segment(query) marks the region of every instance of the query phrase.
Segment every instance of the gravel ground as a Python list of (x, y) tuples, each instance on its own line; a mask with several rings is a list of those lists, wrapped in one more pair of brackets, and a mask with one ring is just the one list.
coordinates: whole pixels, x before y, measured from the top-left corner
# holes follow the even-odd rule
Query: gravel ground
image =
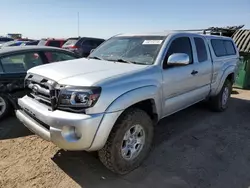
[(11, 117), (4, 121), (0, 122), (0, 187), (6, 188), (13, 187), (59, 187), (110, 188), (123, 188), (127, 187), (140, 188), (153, 187), (182, 188), (186, 187), (195, 188), (205, 188), (209, 187), (216, 188), (245, 188), (250, 187), (250, 91), (235, 90), (232, 98), (230, 102), (230, 107), (225, 113), (218, 113), (210, 112), (207, 108), (202, 105), (197, 105), (162, 120), (156, 128), (155, 133), (154, 147), (149, 157), (140, 168), (125, 176), (117, 176), (106, 170), (102, 164), (97, 159), (96, 153), (74, 152), (66, 152), (61, 150), (52, 144), (39, 138), (31, 133), (21, 124), (17, 121), (15, 117)]

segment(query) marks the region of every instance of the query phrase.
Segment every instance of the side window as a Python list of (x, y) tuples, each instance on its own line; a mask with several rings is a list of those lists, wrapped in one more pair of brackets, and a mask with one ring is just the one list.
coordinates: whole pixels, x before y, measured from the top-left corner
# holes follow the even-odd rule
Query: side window
[(225, 40), (224, 43), (226, 49), (227, 55), (235, 55), (236, 53), (235, 47), (234, 46), (232, 42), (233, 41)]
[(97, 46), (101, 45), (104, 41), (102, 40), (98, 40), (97, 42), (96, 40)]
[(85, 40), (82, 42), (82, 46), (92, 46), (92, 42), (89, 40)]
[(93, 41), (94, 43), (94, 47), (98, 47), (103, 41), (99, 40), (95, 40)]
[(50, 41), (48, 45), (49, 46), (55, 47), (59, 47), (60, 49), (61, 43), (60, 41)]
[(75, 57), (65, 53), (59, 52), (45, 52), (45, 56), (47, 57), (49, 63), (57, 62), (59, 61), (63, 61), (75, 59), (77, 58)]
[(235, 55), (236, 53), (236, 51), (232, 42), (233, 41), (228, 40), (214, 39), (212, 39), (211, 42), (213, 48), (216, 56), (218, 57), (230, 55)]
[(24, 53), (26, 54), (11, 55), (7, 57), (2, 58), (1, 60), (3, 68), (6, 73), (16, 73), (25, 72), (31, 68), (39, 65), (43, 64), (41, 59), (38, 53)]
[(225, 49), (223, 40), (222, 40), (215, 39), (211, 40), (211, 43), (216, 56), (218, 57), (225, 56), (227, 54), (226, 49)]
[(181, 37), (179, 38), (178, 38), (172, 41), (172, 42), (169, 48), (164, 61), (164, 68), (168, 67), (167, 66), (167, 61), (170, 55), (174, 54), (175, 53), (187, 53), (185, 54), (189, 55), (190, 60), (190, 64), (194, 63), (193, 62), (193, 56), (191, 43), (189, 37)]
[(198, 59), (199, 62), (203, 62), (207, 60), (208, 59), (206, 47), (203, 39), (201, 38), (195, 37), (194, 39), (197, 53)]

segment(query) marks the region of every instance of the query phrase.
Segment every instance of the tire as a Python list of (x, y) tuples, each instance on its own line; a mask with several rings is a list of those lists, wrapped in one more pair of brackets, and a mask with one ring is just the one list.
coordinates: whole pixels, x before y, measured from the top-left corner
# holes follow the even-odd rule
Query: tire
[(9, 115), (10, 109), (11, 109), (11, 105), (9, 101), (5, 96), (1, 95), (0, 96), (0, 120), (1, 120), (8, 115)]
[[(221, 90), (218, 94), (218, 95), (215, 96), (211, 98), (210, 105), (213, 111), (220, 112), (221, 112), (225, 111), (228, 107), (228, 102), (230, 98), (232, 90), (232, 83), (231, 81), (227, 79), (224, 84)], [(224, 99), (227, 101), (223, 101), (223, 97), (225, 97), (222, 95), (227, 95), (227, 99)], [(228, 92), (225, 91), (227, 90)]]
[[(123, 113), (118, 119), (111, 132), (107, 141), (105, 145), (102, 149), (98, 151), (99, 158), (102, 163), (110, 170), (117, 174), (123, 175), (128, 173), (139, 167), (144, 160), (147, 156), (151, 148), (153, 137), (153, 123), (151, 119), (148, 114), (144, 111), (139, 109), (134, 108), (130, 108)], [(137, 148), (138, 153), (133, 156), (132, 153), (133, 153), (131, 149), (128, 149), (128, 152), (124, 151), (129, 147), (129, 142), (133, 144), (133, 141), (128, 141), (130, 140), (124, 141), (125, 135), (132, 135), (131, 132), (135, 135), (137, 135), (138, 139), (144, 140), (144, 145), (137, 144), (134, 148)], [(138, 134), (132, 131), (137, 129), (138, 130), (142, 129), (143, 131)], [(123, 149), (124, 152), (122, 152), (122, 147)]]

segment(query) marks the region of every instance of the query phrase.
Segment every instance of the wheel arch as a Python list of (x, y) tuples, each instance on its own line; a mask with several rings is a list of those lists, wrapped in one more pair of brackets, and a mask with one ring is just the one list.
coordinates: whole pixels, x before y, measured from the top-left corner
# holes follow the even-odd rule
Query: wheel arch
[[(89, 147), (89, 151), (95, 151), (101, 149), (105, 144), (116, 122), (119, 118), (124, 113), (131, 108), (138, 108), (145, 111), (150, 117), (155, 125), (158, 121), (160, 116), (160, 104), (157, 104), (158, 100), (157, 102), (159, 96), (155, 97), (153, 97), (158, 91), (156, 86), (149, 86), (147, 87), (139, 88), (128, 92), (122, 95), (115, 100), (107, 109), (101, 123), (100, 124), (97, 131), (90, 148)], [(112, 117), (108, 116), (105, 115), (111, 113)], [(131, 102), (131, 99), (133, 99), (133, 102)], [(139, 96), (137, 95), (140, 94)]]
[(218, 85), (217, 89), (216, 89), (214, 94), (217, 95), (220, 91), (222, 88), (224, 84), (227, 79), (230, 80), (231, 83), (233, 84), (235, 80), (235, 66), (231, 66), (226, 69), (221, 77), (220, 81)]

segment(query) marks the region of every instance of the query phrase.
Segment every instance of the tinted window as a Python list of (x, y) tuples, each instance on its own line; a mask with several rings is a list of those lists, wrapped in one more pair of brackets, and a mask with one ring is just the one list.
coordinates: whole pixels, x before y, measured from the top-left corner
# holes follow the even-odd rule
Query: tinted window
[(224, 44), (226, 49), (227, 55), (235, 55), (236, 53), (236, 51), (232, 42), (233, 41), (226, 41), (225, 39)]
[(220, 40), (215, 39), (211, 40), (211, 43), (216, 56), (218, 57), (227, 55), (223, 40)]
[(91, 40), (87, 40), (83, 41), (82, 45), (83, 45), (86, 46), (84, 45), (89, 46), (94, 46), (94, 42)]
[(4, 71), (8, 73), (14, 73), (25, 72), (31, 68), (39, 65), (43, 64), (41, 59), (38, 53), (26, 53), (24, 54), (13, 55), (6, 57), (2, 58), (1, 60), (3, 67)]
[(94, 46), (97, 47), (105, 41), (102, 40), (94, 40)]
[(215, 39), (211, 40), (211, 43), (216, 56), (219, 57), (221, 56), (232, 55), (236, 54), (236, 51), (233, 45), (232, 41), (226, 40)]
[(201, 38), (194, 37), (196, 38), (194, 38), (197, 54), (199, 63), (200, 62), (202, 62), (207, 60), (207, 52), (205, 44), (203, 39)]
[(67, 53), (57, 52), (45, 52), (45, 54), (47, 58), (49, 63), (61, 61), (76, 59), (76, 57), (68, 54)]
[(184, 53), (188, 55), (189, 55), (190, 60), (190, 64), (193, 63), (193, 59), (192, 48), (190, 40), (188, 37), (181, 37), (179, 38), (178, 38), (174, 40), (173, 41), (170, 46), (168, 50), (167, 54), (165, 58), (164, 65), (164, 67), (167, 66), (167, 61), (170, 55), (174, 54), (175, 53)]
[(61, 42), (59, 41), (50, 41), (48, 44), (48, 46), (56, 47), (60, 47), (61, 46)]

